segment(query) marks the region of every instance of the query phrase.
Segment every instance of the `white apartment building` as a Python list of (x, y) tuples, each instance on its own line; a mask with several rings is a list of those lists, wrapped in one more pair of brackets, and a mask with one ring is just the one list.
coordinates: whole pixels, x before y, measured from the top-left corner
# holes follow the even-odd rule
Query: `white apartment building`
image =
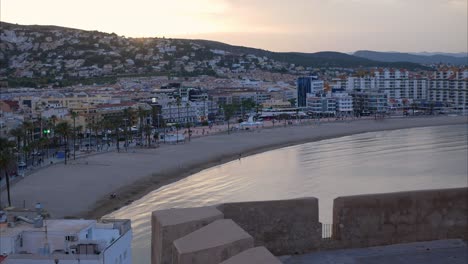
[(179, 106), (175, 101), (164, 104), (161, 108), (162, 110), (162, 116), (167, 123), (179, 123), (182, 125), (188, 123), (193, 123), (206, 121), (208, 119), (208, 115), (213, 112), (213, 109), (217, 109), (217, 105), (210, 101), (195, 102), (187, 101), (182, 101)]
[(336, 99), (330, 96), (331, 95), (323, 96), (315, 96), (311, 94), (308, 94), (306, 101), (308, 111), (315, 114), (320, 114), (335, 115), (336, 113)]
[(48, 119), (52, 117), (53, 116), (57, 117), (59, 119), (64, 119), (69, 113), (69, 109), (65, 107), (59, 107), (55, 108), (51, 108), (43, 110), (40, 114), (42, 118)]
[[(132, 258), (131, 246), (132, 234), (130, 220), (104, 220), (100, 222), (93, 220), (80, 220), (64, 219), (44, 220), (39, 217), (32, 218), (30, 211), (20, 213), (14, 217), (10, 217), (10, 211), (7, 217), (9, 221), (0, 221), (0, 252), (6, 257), (1, 264), (49, 264), (53, 263), (68, 264), (80, 263), (85, 264), (132, 264)], [(0, 217), (6, 212), (0, 212)]]
[(464, 110), (468, 109), (468, 69), (462, 71), (454, 69), (449, 69), (451, 70), (446, 70), (435, 72), (430, 76), (429, 100), (437, 102), (444, 102), (451, 106), (460, 110)]
[(332, 97), (335, 99), (336, 103), (336, 111), (337, 115), (349, 115), (353, 113), (353, 98), (347, 93), (333, 93)]
[(442, 69), (427, 75), (414, 74), (404, 70), (382, 69), (374, 71), (372, 75), (354, 77), (348, 77), (346, 81), (342, 78), (337, 78), (332, 81), (332, 88), (342, 89), (346, 86), (346, 90), (351, 92), (356, 90), (365, 91), (380, 91), (385, 93), (389, 101), (405, 99), (412, 101), (428, 101), (446, 104), (455, 108), (462, 109), (467, 109), (468, 87), (468, 69), (463, 69), (456, 68), (452, 69)]

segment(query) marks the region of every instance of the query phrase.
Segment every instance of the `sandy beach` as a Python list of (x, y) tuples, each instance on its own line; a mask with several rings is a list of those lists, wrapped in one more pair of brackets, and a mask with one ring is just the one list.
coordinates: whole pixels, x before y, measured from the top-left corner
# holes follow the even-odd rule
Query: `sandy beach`
[[(445, 117), (401, 118), (378, 120), (357, 120), (350, 122), (333, 122), (311, 125), (280, 127), (239, 132), (232, 134), (220, 134), (194, 138), (188, 143), (176, 145), (163, 145), (155, 149), (137, 149), (124, 153), (114, 152), (90, 156), (74, 161), (70, 165), (59, 164), (37, 171), (15, 184), (12, 188), (12, 199), (15, 207), (33, 207), (36, 202), (41, 202), (52, 218), (75, 217), (98, 218), (123, 206), (166, 184), (173, 182), (209, 167), (235, 159), (277, 148), (330, 138), (345, 136), (359, 133), (417, 127), (459, 124), (467, 124), (467, 117)], [(2, 205), (6, 200), (6, 193), (2, 191), (1, 198)], [(112, 199), (108, 196), (115, 192), (118, 198)]]

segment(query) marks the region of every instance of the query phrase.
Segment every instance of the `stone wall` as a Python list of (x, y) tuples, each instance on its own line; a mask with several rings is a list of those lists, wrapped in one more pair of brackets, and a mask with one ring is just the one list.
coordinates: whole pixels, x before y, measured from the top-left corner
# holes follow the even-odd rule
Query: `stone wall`
[(319, 248), (322, 235), (321, 232), (321, 224), (318, 220), (318, 198), (306, 198), (286, 200), (251, 202), (227, 203), (217, 207), (224, 214), (224, 218), (231, 219), (235, 222), (254, 238), (255, 246), (264, 246), (275, 255), (301, 254)]
[[(152, 217), (153, 232), (152, 237), (152, 264), (179, 263), (195, 263), (195, 258), (205, 263), (218, 263), (231, 257), (233, 263), (246, 257), (254, 259), (265, 257), (263, 253), (255, 250), (246, 252), (247, 248), (263, 246), (275, 255), (300, 254), (316, 250), (372, 246), (456, 238), (468, 239), (468, 188), (429, 190), (341, 197), (335, 199), (333, 211), (333, 238), (322, 239), (322, 225), (318, 220), (318, 199), (312, 197), (288, 200), (232, 203), (223, 204), (216, 207), (208, 207), (162, 210), (153, 212)], [(236, 236), (245, 232), (251, 237), (249, 244)], [(217, 256), (214, 262), (207, 262), (208, 256)], [(241, 240), (242, 248), (237, 244)]]
[(336, 231), (333, 237), (343, 247), (365, 247), (390, 244), (443, 239), (458, 238), (468, 239), (468, 188), (457, 188), (449, 189), (414, 191), (393, 193), (361, 195), (342, 197), (334, 199), (333, 220)]
[(186, 208), (170, 209), (155, 211), (152, 214), (152, 245), (151, 249), (152, 259), (152, 264), (172, 264), (172, 249), (174, 241), (187, 235), (205, 226), (218, 219), (223, 219), (222, 213), (214, 207), (200, 207), (196, 208)]

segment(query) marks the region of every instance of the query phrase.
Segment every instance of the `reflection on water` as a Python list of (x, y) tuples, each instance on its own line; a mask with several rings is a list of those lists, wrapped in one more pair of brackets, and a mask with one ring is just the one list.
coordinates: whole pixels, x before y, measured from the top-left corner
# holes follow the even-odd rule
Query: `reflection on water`
[(244, 158), (211, 168), (154, 191), (130, 205), (112, 213), (113, 218), (131, 218), (134, 235), (133, 249), (134, 263), (150, 263), (150, 212), (157, 209), (201, 206), (227, 202), (294, 198), (308, 196), (319, 197), (320, 219), (322, 223), (331, 223), (333, 199), (339, 196), (368, 193), (374, 193), (422, 189), (459, 187), (467, 185), (467, 141), (468, 131), (465, 125), (439, 127), (419, 128), (361, 134), (284, 148)]

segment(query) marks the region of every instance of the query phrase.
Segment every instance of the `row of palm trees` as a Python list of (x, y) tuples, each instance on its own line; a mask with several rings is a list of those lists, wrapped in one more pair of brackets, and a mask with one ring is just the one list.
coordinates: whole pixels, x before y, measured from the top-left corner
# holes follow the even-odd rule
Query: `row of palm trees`
[[(6, 180), (7, 194), (8, 206), (11, 207), (10, 184), (10, 178), (9, 171), (11, 171), (11, 168), (15, 166), (15, 162), (16, 158), (14, 154), (14, 151), (15, 145), (13, 142), (9, 141), (5, 138), (0, 138), (0, 172), (3, 172)], [(0, 175), (0, 180), (2, 177), (2, 175)]]
[[(16, 128), (11, 130), (10, 135), (15, 138), (12, 142), (6, 138), (0, 137), (0, 174), (0, 180), (4, 176), (6, 181), (8, 204), (11, 207), (10, 186), (10, 177), (13, 171), (16, 171), (17, 163), (21, 158), (27, 163), (31, 156), (33, 165), (36, 154), (45, 152), (49, 157), (49, 150), (54, 147), (63, 147), (64, 151), (65, 165), (69, 158), (69, 151), (70, 139), (73, 139), (73, 158), (76, 159), (76, 142), (79, 138), (80, 144), (84, 138), (83, 126), (76, 126), (76, 120), (79, 116), (76, 112), (72, 112), (71, 116), (73, 123), (62, 121), (58, 122), (58, 118), (55, 115), (48, 119), (39, 119), (35, 121), (26, 121)], [(89, 139), (93, 133), (96, 140), (96, 147), (102, 144), (104, 135), (112, 137), (116, 141), (117, 150), (120, 151), (120, 143), (122, 134), (125, 140), (125, 148), (129, 147), (128, 140), (132, 138), (131, 128), (138, 118), (140, 124), (138, 133), (141, 137), (143, 145), (151, 147), (152, 141), (152, 126), (145, 121), (153, 112), (140, 108), (136, 111), (130, 108), (124, 110), (122, 114), (105, 118), (100, 122), (92, 123), (88, 125)], [(39, 128), (39, 137), (37, 134)]]

